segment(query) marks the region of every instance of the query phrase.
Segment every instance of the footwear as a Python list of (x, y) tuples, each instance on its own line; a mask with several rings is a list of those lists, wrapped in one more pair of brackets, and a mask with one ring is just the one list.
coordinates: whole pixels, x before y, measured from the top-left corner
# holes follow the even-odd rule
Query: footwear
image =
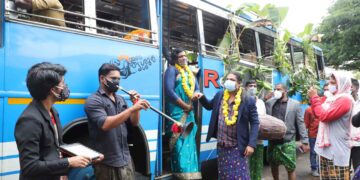
[(312, 171), (311, 175), (315, 177), (319, 177), (320, 176), (318, 172), (318, 170), (312, 170)]

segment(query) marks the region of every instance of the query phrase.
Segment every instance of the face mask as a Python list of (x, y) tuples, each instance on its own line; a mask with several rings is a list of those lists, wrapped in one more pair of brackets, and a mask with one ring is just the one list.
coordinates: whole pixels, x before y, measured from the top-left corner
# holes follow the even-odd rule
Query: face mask
[(225, 89), (226, 89), (230, 92), (234, 92), (232, 91), (236, 90), (236, 82), (234, 82), (236, 81), (226, 80), (224, 84)]
[(248, 92), (250, 96), (255, 96), (257, 92), (257, 88), (253, 87), (252, 87), (248, 89)]
[(280, 99), (282, 96), (282, 92), (277, 90), (275, 90), (274, 93), (274, 99)]
[(337, 91), (337, 89), (335, 85), (329, 85), (329, 92), (333, 94)]
[(119, 80), (114, 80), (110, 81), (107, 79), (106, 78), (106, 82), (105, 86), (107, 90), (108, 91), (112, 93), (113, 93), (117, 92), (119, 84)]
[(60, 90), (62, 91), (58, 94), (54, 92), (53, 92), (58, 102), (59, 101), (64, 101), (69, 98), (70, 92), (70, 91), (67, 86), (68, 85), (64, 85), (63, 89)]
[(325, 92), (324, 90), (324, 96), (327, 98), (334, 96), (333, 95), (330, 91), (326, 90)]

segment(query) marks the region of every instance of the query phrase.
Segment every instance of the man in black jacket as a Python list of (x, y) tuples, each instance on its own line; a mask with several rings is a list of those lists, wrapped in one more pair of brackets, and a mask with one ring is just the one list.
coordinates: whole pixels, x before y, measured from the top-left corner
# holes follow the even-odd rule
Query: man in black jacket
[(20, 167), (21, 167), (20, 176), (20, 180), (43, 180), (48, 179), (55, 180), (59, 180), (61, 175), (66, 175), (70, 167), (86, 167), (90, 161), (89, 157), (77, 156), (69, 158), (62, 158), (59, 149), (59, 145), (62, 144), (62, 140), (61, 136), (62, 132), (59, 116), (56, 110), (52, 105), (57, 101), (63, 101), (68, 98), (70, 92), (64, 82), (64, 74), (66, 73), (66, 69), (62, 66), (58, 64), (53, 64), (44, 62), (32, 66), (28, 72), (26, 80), (27, 87), (33, 99), (33, 100), (24, 111), (19, 118), (16, 124), (15, 131), (15, 135), (17, 146), (19, 151)]

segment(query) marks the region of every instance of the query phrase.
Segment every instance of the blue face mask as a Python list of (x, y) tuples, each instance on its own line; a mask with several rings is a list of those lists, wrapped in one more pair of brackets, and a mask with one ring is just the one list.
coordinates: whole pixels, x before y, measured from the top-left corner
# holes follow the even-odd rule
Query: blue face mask
[(225, 89), (226, 89), (230, 92), (234, 92), (232, 91), (236, 90), (236, 82), (234, 82), (236, 81), (226, 80), (224, 84)]
[(336, 85), (331, 85), (331, 84), (327, 87), (329, 87), (329, 93), (330, 91), (333, 95), (337, 90), (337, 89)]
[(251, 96), (255, 96), (257, 92), (257, 88), (253, 87), (250, 87), (248, 90), (249, 95)]

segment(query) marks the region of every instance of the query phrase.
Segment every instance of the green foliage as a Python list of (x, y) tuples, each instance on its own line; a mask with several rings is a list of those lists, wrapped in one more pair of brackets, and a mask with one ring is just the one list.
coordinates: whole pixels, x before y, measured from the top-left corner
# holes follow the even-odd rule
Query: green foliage
[(186, 56), (189, 62), (193, 63), (197, 61), (197, 53), (190, 51), (185, 51)]
[(248, 78), (256, 80), (257, 84), (257, 89), (260, 95), (263, 91), (267, 91), (272, 90), (272, 87), (271, 82), (267, 82), (266, 79), (266, 74), (270, 74), (272, 73), (272, 69), (270, 68), (268, 68), (262, 65), (263, 63), (263, 59), (257, 59), (257, 64), (255, 68), (251, 68), (243, 66), (238, 66), (236, 70), (236, 71), (240, 72), (243, 76), (247, 74), (247, 75), (251, 76)]
[(256, 14), (258, 16), (259, 20), (253, 22), (251, 26), (258, 26), (256, 27), (270, 25), (276, 28), (278, 28), (284, 20), (288, 12), (288, 8), (286, 7), (276, 7), (275, 5), (271, 4), (266, 4), (262, 9), (259, 4), (253, 3), (245, 3), (242, 7), (237, 10), (236, 13), (240, 14), (244, 12), (252, 12)]
[(284, 30), (284, 35), (280, 38), (275, 39), (275, 48), (273, 53), (274, 57), (274, 64), (277, 68), (282, 74), (289, 74), (291, 71), (291, 66), (290, 61), (286, 55), (287, 49), (287, 43), (289, 40), (291, 36), (290, 32), (288, 30)]
[(335, 67), (336, 68), (342, 68), (352, 70), (360, 68), (360, 63), (357, 62), (360, 60), (360, 0), (337, 0), (333, 6), (328, 9), (329, 15), (324, 18), (319, 28), (318, 29), (318, 33), (324, 34), (323, 40), (320, 46), (323, 50), (326, 58), (326, 63)]
[(313, 24), (310, 23), (305, 26), (304, 31), (298, 34), (298, 36), (302, 38), (303, 42), (302, 43), (302, 48), (303, 46), (306, 61), (305, 62), (305, 66), (298, 70), (290, 76), (290, 80), (291, 86), (289, 91), (289, 95), (294, 95), (298, 91), (301, 95), (304, 102), (308, 102), (308, 99), (307, 92), (310, 87), (315, 87), (319, 90), (319, 83), (317, 79), (317, 75), (314, 72), (316, 71), (315, 66), (315, 58), (314, 54), (313, 45), (311, 41), (311, 39), (313, 36)]
[(319, 83), (316, 78), (313, 78), (317, 76), (316, 75), (313, 71), (312, 69), (307, 66), (306, 66), (293, 73), (295, 74), (290, 75), (290, 82), (291, 86), (289, 90), (289, 95), (291, 96), (298, 92), (301, 94), (303, 101), (307, 103), (309, 100), (307, 94), (307, 92), (310, 87), (314, 87), (318, 89), (319, 91), (320, 87)]
[(355, 79), (360, 79), (360, 72), (358, 71), (354, 72), (353, 73)]
[(313, 71), (316, 71), (315, 66), (315, 57), (314, 53), (313, 44), (311, 40), (314, 35), (313, 34), (313, 25), (312, 23), (308, 23), (305, 27), (303, 32), (299, 33), (298, 35), (303, 41), (302, 45), (304, 50), (304, 53), (306, 58), (305, 65), (311, 68), (312, 68)]

